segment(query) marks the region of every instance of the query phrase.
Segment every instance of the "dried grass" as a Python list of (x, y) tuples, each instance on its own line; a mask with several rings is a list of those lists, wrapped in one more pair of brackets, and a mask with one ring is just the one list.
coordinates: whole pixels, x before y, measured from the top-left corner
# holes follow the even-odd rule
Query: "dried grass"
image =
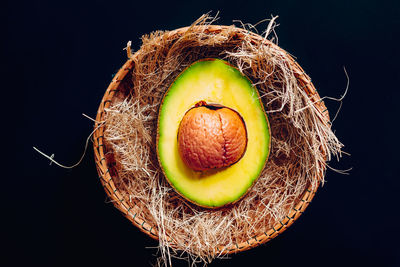
[[(178, 38), (171, 38), (170, 32), (155, 32), (142, 38), (143, 43), (138, 53), (134, 58), (134, 68), (128, 82), (126, 96), (117, 97), (107, 112), (104, 137), (107, 149), (114, 157), (118, 174), (113, 179), (120, 192), (141, 208), (138, 215), (157, 228), (160, 252), (165, 264), (171, 264), (171, 256), (185, 256), (203, 262), (210, 262), (213, 258), (223, 256), (216, 251), (217, 246), (229, 247), (270, 229), (275, 223), (283, 219), (310, 185), (315, 189), (323, 179), (326, 166), (326, 160), (330, 160), (331, 155), (340, 156), (342, 146), (330, 128), (329, 124), (321, 123), (322, 118), (315, 105), (300, 86), (288, 62), (286, 53), (272, 46), (252, 42), (250, 30), (243, 38), (238, 38), (236, 28), (232, 26), (217, 33), (207, 31), (207, 25), (214, 21), (209, 16), (203, 16)], [(272, 144), (270, 158), (260, 177), (248, 193), (242, 200), (228, 208), (212, 210), (199, 207), (185, 201), (174, 191), (163, 176), (156, 158), (156, 133), (158, 109), (164, 93), (177, 75), (189, 65), (199, 59), (209, 57), (221, 58), (228, 61), (251, 79), (258, 89), (270, 121), (272, 136)], [(272, 19), (264, 35), (266, 39), (272, 31), (275, 25)]]

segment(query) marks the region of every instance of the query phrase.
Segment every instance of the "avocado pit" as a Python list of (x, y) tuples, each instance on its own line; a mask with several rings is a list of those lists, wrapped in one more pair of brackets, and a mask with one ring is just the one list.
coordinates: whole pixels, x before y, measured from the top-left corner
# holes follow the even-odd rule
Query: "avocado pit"
[(204, 101), (200, 101), (195, 107), (190, 109), (184, 116), (180, 124), (178, 131), (178, 148), (181, 158), (187, 166), (196, 171), (205, 171), (213, 169), (228, 167), (240, 160), (246, 150), (247, 142), (247, 135), (245, 123), (239, 114), (235, 111), (221, 105), (207, 105)]

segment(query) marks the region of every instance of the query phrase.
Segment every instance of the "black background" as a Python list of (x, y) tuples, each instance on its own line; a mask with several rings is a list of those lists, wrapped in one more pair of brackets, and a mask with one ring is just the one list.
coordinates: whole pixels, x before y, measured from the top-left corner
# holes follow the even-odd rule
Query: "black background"
[[(209, 266), (400, 266), (399, 223), (398, 127), (399, 85), (399, 60), (400, 6), (398, 2), (376, 1), (212, 1), (208, 0), (176, 2), (164, 1), (113, 1), (79, 2), (33, 1), (3, 3), (1, 9), (2, 40), (0, 45), (2, 76), (2, 132), (8, 135), (3, 139), (2, 168), (2, 242), (6, 249), (2, 249), (1, 265), (14, 266), (25, 264), (29, 266), (148, 266), (155, 262), (155, 256), (157, 243), (140, 232), (109, 203), (97, 175), (91, 146), (82, 163), (72, 170), (61, 169), (32, 150), (33, 145), (49, 154), (55, 153), (55, 159), (68, 165), (78, 161), (94, 123), (80, 115), (84, 113), (95, 118), (98, 106), (112, 75), (126, 61), (126, 53), (122, 49), (128, 40), (132, 40), (134, 51), (140, 47), (140, 35), (159, 29), (169, 30), (188, 25), (203, 13), (220, 11), (219, 24), (231, 24), (234, 19), (253, 24), (272, 15), (279, 15), (277, 32), (280, 46), (291, 53), (310, 76), (321, 95), (340, 97), (346, 86), (345, 66), (350, 77), (350, 87), (339, 116), (332, 127), (351, 155), (330, 163), (333, 167), (342, 169), (353, 168), (349, 175), (342, 175), (328, 170), (325, 185), (318, 192), (312, 203), (296, 223), (284, 233), (265, 245), (233, 256), (228, 260), (216, 260)], [(326, 101), (332, 114), (338, 107), (338, 103)], [(188, 266), (184, 261), (174, 261), (175, 266)], [(264, 30), (267, 24), (261, 24), (259, 30)]]

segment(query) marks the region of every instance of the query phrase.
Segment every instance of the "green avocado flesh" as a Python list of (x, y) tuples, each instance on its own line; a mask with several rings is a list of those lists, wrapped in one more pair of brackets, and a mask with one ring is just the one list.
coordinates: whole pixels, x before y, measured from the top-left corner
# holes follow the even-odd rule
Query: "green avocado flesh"
[[(270, 130), (268, 120), (256, 89), (248, 78), (244, 76), (235, 68), (225, 61), (218, 59), (206, 59), (193, 63), (176, 78), (164, 96), (159, 112), (157, 139), (157, 151), (160, 164), (166, 178), (176, 191), (189, 201), (201, 206), (213, 208), (223, 206), (237, 201), (246, 193), (260, 175), (266, 163), (270, 149)], [(247, 134), (247, 148), (239, 161), (228, 167), (203, 171), (195, 171), (188, 167), (183, 161), (178, 150), (178, 141), (177, 136), (180, 123), (187, 111), (201, 101), (218, 104), (233, 109), (241, 115), (246, 126)]]

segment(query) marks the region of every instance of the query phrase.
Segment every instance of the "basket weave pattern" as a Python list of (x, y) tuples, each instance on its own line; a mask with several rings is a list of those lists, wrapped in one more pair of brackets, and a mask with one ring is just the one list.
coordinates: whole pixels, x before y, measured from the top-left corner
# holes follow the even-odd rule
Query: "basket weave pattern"
[[(95, 131), (93, 135), (95, 160), (100, 180), (107, 194), (113, 203), (124, 215), (128, 219), (143, 232), (153, 238), (158, 239), (157, 228), (147, 222), (141, 217), (137, 215), (141, 208), (138, 204), (133, 203), (121, 194), (112, 179), (118, 174), (113, 170), (112, 163), (107, 156), (103, 138), (105, 126), (102, 122), (104, 121), (106, 109), (110, 106), (113, 100), (121, 89), (121, 84), (129, 75), (134, 65), (134, 60), (137, 52), (123, 65), (113, 78), (104, 95), (97, 113), (96, 120)], [(272, 239), (287, 229), (300, 216), (310, 203), (315, 194), (316, 187), (313, 191), (311, 185), (304, 193), (301, 199), (291, 211), (289, 211), (285, 218), (277, 223), (268, 231), (262, 232), (247, 240), (245, 240), (230, 247), (219, 247), (216, 249), (224, 254), (228, 254), (246, 250), (264, 243)], [(323, 121), (320, 123), (330, 124), (328, 111), (308, 76), (293, 58), (280, 48), (271, 42), (256, 34), (251, 34), (251, 39), (256, 43), (262, 43), (267, 46), (272, 46), (285, 52), (289, 60), (288, 63), (293, 70), (299, 84), (304, 90), (322, 115)], [(229, 26), (223, 26), (209, 25), (202, 27), (207, 27), (207, 31), (211, 32), (217, 32)], [(167, 33), (167, 34), (180, 36), (187, 28), (182, 28)], [(250, 34), (246, 31), (236, 27), (238, 38), (245, 33)], [(321, 170), (320, 177), (324, 176)]]

